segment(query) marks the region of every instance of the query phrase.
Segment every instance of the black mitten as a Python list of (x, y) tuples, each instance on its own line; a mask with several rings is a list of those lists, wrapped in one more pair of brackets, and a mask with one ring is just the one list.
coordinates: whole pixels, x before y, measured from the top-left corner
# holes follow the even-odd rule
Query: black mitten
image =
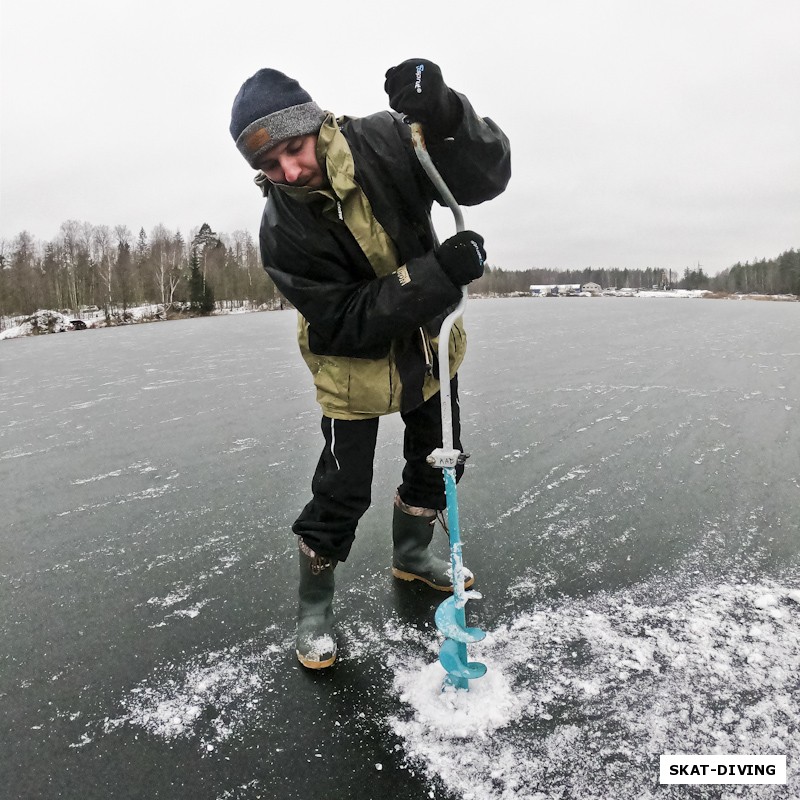
[(389, 103), (392, 108), (407, 117), (408, 121), (421, 123), (426, 131), (442, 138), (452, 135), (460, 122), (462, 113), (462, 106), (456, 95), (444, 82), (440, 68), (435, 63), (422, 59), (410, 59), (387, 71), (384, 88), (389, 97)]
[(457, 286), (464, 286), (483, 275), (486, 256), (483, 237), (472, 231), (462, 231), (444, 241), (436, 252), (436, 256), (444, 271), (453, 283)]

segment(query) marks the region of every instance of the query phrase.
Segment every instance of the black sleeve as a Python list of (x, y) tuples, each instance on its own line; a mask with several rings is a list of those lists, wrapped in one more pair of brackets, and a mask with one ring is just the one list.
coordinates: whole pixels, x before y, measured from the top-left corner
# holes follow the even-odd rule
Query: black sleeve
[[(459, 301), (461, 292), (446, 275), (432, 252), (411, 259), (396, 272), (377, 279), (366, 264), (361, 279), (354, 278), (353, 263), (364, 257), (358, 252), (347, 253), (347, 239), (338, 240), (334, 232), (308, 218), (290, 225), (283, 214), (279, 228), (272, 204), (268, 202), (262, 226), (261, 246), (265, 269), (283, 294), (309, 322), (309, 345), (318, 354), (380, 359), (388, 353), (391, 341), (414, 331)], [(291, 264), (291, 271), (281, 268), (280, 264)]]
[(510, 144), (506, 135), (491, 119), (479, 117), (466, 97), (457, 92), (463, 111), (460, 124), (452, 137), (444, 140), (430, 138), (426, 143), (430, 156), (459, 205), (475, 205), (494, 198), (505, 190), (511, 175)]

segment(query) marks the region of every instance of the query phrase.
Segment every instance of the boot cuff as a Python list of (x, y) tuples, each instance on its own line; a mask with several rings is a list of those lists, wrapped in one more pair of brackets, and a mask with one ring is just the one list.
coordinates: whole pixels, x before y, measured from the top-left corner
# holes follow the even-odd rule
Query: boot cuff
[(438, 515), (435, 509), (413, 506), (407, 504), (400, 498), (399, 493), (396, 493), (394, 501), (394, 506), (410, 516), (423, 517), (427, 519), (433, 519)]
[(298, 537), (298, 544), (300, 552), (310, 560), (310, 568), (312, 573), (316, 575), (328, 568), (334, 568), (337, 560), (318, 554), (305, 543), (303, 539)]

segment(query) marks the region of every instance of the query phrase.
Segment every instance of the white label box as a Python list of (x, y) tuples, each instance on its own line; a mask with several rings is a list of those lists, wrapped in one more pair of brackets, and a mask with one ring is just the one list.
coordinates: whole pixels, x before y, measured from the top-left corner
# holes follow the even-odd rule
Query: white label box
[(661, 784), (785, 784), (787, 780), (786, 775), (786, 755), (699, 755), (675, 754), (660, 756), (659, 780)]

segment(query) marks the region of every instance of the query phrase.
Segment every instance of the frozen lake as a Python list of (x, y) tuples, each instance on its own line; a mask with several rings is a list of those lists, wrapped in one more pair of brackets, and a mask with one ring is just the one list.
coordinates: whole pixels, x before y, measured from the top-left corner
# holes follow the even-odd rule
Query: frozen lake
[[(319, 797), (463, 800), (729, 797), (790, 798), (800, 793), (800, 305), (789, 303), (604, 298), (470, 301), (466, 318), (471, 347), (461, 374), (465, 448), (472, 454), (459, 494), (466, 561), (484, 598), (467, 606), (469, 620), (490, 634), (469, 653), (490, 667), (466, 696), (441, 695), (433, 612), (441, 596), (396, 582), (389, 573), (391, 501), (400, 476), (402, 426), (392, 417), (381, 424), (372, 507), (362, 522), (351, 559), (336, 570), (341, 659), (334, 670), (312, 675), (298, 666), (293, 651), (296, 586), (295, 541), (289, 527), (305, 501), (322, 439), (310, 379), (294, 344), (295, 315), (287, 311), (88, 331), (0, 342), (0, 476), (4, 511), (0, 540), (0, 795), (10, 798), (141, 798), (243, 800)], [(658, 756), (664, 753), (755, 753), (788, 755), (789, 786), (659, 787)]]

